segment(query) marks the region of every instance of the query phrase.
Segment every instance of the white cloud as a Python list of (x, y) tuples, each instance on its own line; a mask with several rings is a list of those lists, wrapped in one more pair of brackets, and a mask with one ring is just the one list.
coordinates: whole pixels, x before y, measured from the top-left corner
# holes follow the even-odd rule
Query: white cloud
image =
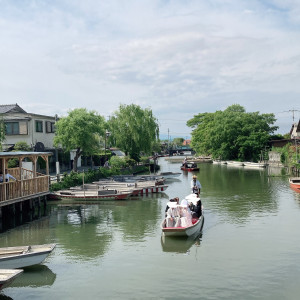
[[(3, 103), (17, 103), (29, 111), (48, 114), (63, 114), (75, 107), (94, 109), (105, 116), (112, 114), (121, 103), (133, 103), (152, 108), (154, 113), (161, 121), (163, 132), (170, 131), (187, 133), (191, 130), (184, 125), (188, 119), (198, 112), (221, 110), (234, 103), (244, 105), (247, 111), (280, 112), (297, 107), (300, 92), (299, 77), (300, 69), (299, 6), (298, 1), (220, 1), (93, 1), (28, 1), (23, 2), (1, 1), (0, 22), (0, 62), (1, 68), (0, 89)], [(281, 132), (289, 131), (291, 121), (285, 120)], [(163, 121), (168, 120), (184, 120), (179, 122)], [(282, 119), (282, 114), (277, 114), (278, 119)]]

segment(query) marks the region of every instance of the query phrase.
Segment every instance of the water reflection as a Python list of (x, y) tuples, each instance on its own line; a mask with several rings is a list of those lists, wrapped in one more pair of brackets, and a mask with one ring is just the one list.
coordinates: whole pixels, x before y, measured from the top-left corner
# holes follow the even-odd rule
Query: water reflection
[(187, 238), (173, 237), (168, 237), (162, 234), (161, 237), (161, 244), (163, 252), (183, 253), (187, 253), (193, 245), (199, 247), (201, 242), (202, 237), (202, 233), (198, 233), (195, 235)]
[(231, 222), (238, 223), (246, 223), (253, 215), (271, 213), (277, 212), (278, 208), (277, 198), (272, 196), (273, 190), (268, 181), (267, 173), (259, 170), (249, 170), (242, 168), (230, 168), (220, 165), (211, 165), (202, 167), (205, 168), (205, 172), (200, 173), (198, 177), (203, 187), (203, 194), (202, 198), (205, 207), (219, 212), (224, 217)]
[(56, 278), (56, 274), (51, 271), (47, 266), (43, 265), (35, 265), (35, 266), (24, 268), (24, 272), (14, 280), (10, 287), (34, 287), (49, 286), (53, 285), (54, 282)]
[(60, 246), (68, 257), (73, 260), (90, 260), (96, 257), (104, 255), (108, 249), (113, 236), (112, 229), (112, 212), (110, 208), (93, 205), (86, 206), (80, 206), (58, 207), (55, 215), (53, 214), (52, 218), (56, 218), (56, 223), (55, 230), (56, 238)]
[(137, 241), (141, 240), (147, 235), (155, 232), (157, 226), (161, 219), (161, 207), (155, 198), (164, 198), (164, 195), (160, 194), (161, 197), (157, 194), (153, 194), (153, 197), (144, 197), (139, 200), (141, 201), (131, 202), (128, 203), (127, 209), (122, 209), (116, 208), (113, 212), (113, 217), (115, 226), (122, 231), (124, 239), (136, 240)]

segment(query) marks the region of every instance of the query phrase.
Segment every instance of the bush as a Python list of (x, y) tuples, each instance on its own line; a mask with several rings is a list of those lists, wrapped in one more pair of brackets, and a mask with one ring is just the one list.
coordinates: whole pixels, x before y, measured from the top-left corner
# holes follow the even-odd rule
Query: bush
[(118, 156), (112, 156), (110, 159), (110, 166), (113, 168), (121, 169), (126, 167), (126, 163), (125, 159)]

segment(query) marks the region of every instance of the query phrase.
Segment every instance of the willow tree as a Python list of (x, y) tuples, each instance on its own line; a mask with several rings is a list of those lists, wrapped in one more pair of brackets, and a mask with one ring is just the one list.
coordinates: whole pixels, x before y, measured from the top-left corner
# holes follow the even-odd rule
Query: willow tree
[(115, 112), (108, 122), (111, 133), (110, 142), (122, 150), (133, 159), (139, 161), (140, 152), (144, 152), (146, 154), (150, 154), (158, 139), (159, 127), (156, 119), (153, 115), (151, 109), (143, 109), (137, 105), (132, 104), (130, 105), (120, 105), (119, 110)]
[(272, 126), (276, 120), (273, 114), (260, 114), (256, 112), (247, 113), (242, 106), (235, 104), (222, 111), (217, 111), (214, 113), (200, 113), (186, 123), (193, 128), (192, 137), (192, 146), (198, 153), (211, 155), (215, 158), (258, 161), (262, 149), (266, 146), (271, 134), (277, 130), (278, 126)]
[(93, 154), (99, 150), (100, 144), (100, 137), (104, 135), (105, 119), (94, 111), (87, 111), (84, 107), (79, 109), (75, 109), (69, 112), (68, 116), (60, 118), (55, 124), (56, 128), (56, 134), (54, 138), (54, 144), (56, 147), (60, 146), (66, 151), (70, 151), (75, 150), (75, 155), (73, 165), (73, 170), (77, 172), (77, 163), (79, 158), (82, 154), (89, 155)]

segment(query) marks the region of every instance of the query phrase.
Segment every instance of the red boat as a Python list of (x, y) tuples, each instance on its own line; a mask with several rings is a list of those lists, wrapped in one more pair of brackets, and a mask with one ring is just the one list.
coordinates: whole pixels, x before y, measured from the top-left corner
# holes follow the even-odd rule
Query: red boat
[(196, 166), (198, 165), (192, 162), (190, 163), (185, 163), (181, 166), (181, 170), (186, 171), (198, 171), (200, 170), (199, 167)]
[(289, 178), (290, 187), (297, 192), (299, 192), (300, 194), (300, 177), (295, 177), (293, 178)]

